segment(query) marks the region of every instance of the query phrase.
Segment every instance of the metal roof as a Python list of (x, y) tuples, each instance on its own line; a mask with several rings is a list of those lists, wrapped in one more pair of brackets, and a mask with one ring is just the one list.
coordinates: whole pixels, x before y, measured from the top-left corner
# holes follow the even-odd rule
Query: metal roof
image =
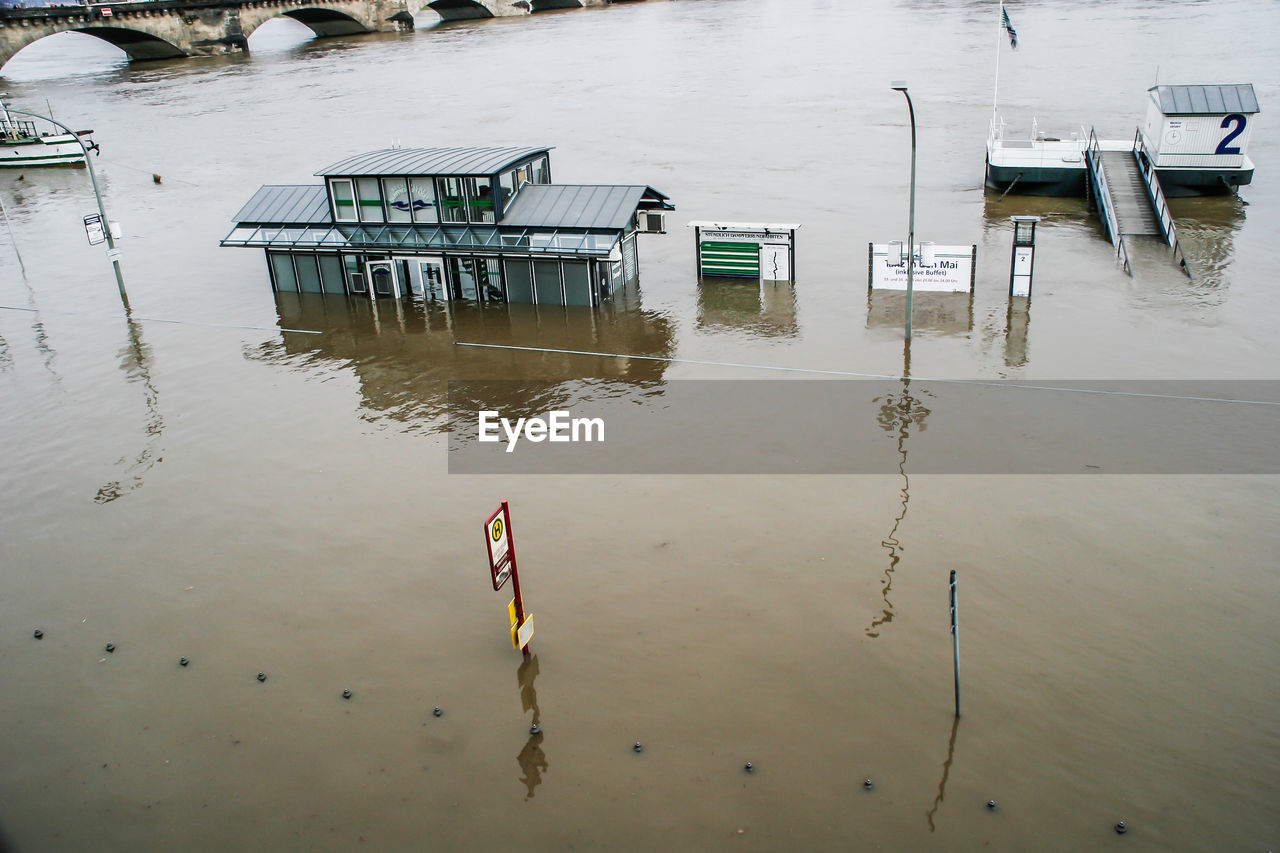
[(498, 228), (491, 225), (332, 225), (296, 226), (237, 224), (221, 242), (222, 246), (293, 250), (402, 252), (474, 252), (521, 257), (536, 256), (566, 256), (607, 257), (621, 238), (621, 232), (594, 234), (576, 230)]
[(1163, 113), (1167, 115), (1219, 115), (1231, 113), (1258, 113), (1260, 109), (1252, 84), (1227, 85), (1155, 86), (1147, 91), (1156, 93), (1155, 97)]
[(540, 184), (525, 186), (519, 190), (510, 206), (504, 214), (501, 224), (505, 226), (546, 228), (625, 229), (643, 200), (658, 202), (663, 207), (671, 207), (666, 203), (666, 196), (647, 186), (576, 185)]
[(331, 219), (325, 185), (263, 185), (232, 219), (238, 223), (271, 223), (308, 224), (329, 223)]
[(508, 147), (455, 147), (451, 148), (402, 148), (378, 150), (348, 157), (314, 174), (321, 176), (423, 175), (492, 175), (529, 158), (549, 152), (549, 147), (520, 148)]

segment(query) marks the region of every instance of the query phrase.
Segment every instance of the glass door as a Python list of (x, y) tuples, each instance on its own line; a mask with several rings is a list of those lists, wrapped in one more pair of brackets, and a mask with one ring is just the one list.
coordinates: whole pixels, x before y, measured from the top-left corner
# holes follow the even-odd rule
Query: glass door
[(395, 278), (392, 261), (387, 260), (367, 261), (366, 268), (369, 282), (371, 286), (369, 290), (371, 298), (378, 298), (399, 297), (399, 291)]
[(434, 301), (448, 300), (449, 296), (445, 281), (445, 269), (443, 259), (438, 257), (416, 259), (422, 289), (426, 299)]

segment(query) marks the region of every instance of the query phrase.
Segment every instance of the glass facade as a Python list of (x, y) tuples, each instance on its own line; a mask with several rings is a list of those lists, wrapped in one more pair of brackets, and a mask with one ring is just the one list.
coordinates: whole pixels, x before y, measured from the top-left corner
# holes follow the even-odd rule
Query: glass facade
[(383, 196), (386, 201), (387, 222), (410, 222), (413, 218), (413, 213), (407, 181), (403, 178), (384, 178), (382, 182), (383, 186)]
[(467, 215), (465, 191), (462, 178), (437, 178), (439, 204), (442, 222), (467, 222)]
[(506, 288), (508, 301), (514, 303), (529, 304), (534, 302), (531, 261), (526, 260), (507, 259), (505, 263)]
[(356, 185), (360, 222), (380, 222), (384, 220), (381, 197), (379, 190), (379, 181), (375, 178), (359, 178), (355, 180)]
[(561, 288), (560, 271), (560, 262), (539, 260), (532, 263), (533, 268), (536, 298), (537, 303), (541, 305), (564, 305), (564, 300)]
[(562, 262), (562, 267), (564, 291), (564, 300), (566, 305), (591, 306), (593, 303), (588, 264), (584, 261), (576, 262)]
[(335, 215), (336, 221), (346, 221), (351, 222), (358, 221), (356, 210), (353, 182), (345, 179), (334, 179), (331, 184)]
[(436, 223), (440, 221), (436, 198), (435, 186), (433, 178), (410, 178), (409, 182), (411, 202), (414, 222), (419, 223)]

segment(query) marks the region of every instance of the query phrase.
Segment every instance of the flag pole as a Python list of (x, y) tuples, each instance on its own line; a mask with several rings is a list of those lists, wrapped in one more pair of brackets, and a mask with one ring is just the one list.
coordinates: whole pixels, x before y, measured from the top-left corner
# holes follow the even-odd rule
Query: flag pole
[(1000, 47), (1003, 36), (1003, 0), (998, 3), (997, 18), (997, 39), (996, 48), (995, 81), (993, 88), (993, 123), (998, 115), (998, 93), (999, 71)]

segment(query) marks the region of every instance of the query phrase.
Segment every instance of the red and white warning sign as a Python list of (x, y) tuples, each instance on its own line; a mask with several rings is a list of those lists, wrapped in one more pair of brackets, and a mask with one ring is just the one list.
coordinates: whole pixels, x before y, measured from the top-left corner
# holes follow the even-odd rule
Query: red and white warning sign
[(485, 522), (485, 533), (494, 590), (499, 590), (511, 575), (511, 539), (508, 513), (505, 504), (492, 514)]

